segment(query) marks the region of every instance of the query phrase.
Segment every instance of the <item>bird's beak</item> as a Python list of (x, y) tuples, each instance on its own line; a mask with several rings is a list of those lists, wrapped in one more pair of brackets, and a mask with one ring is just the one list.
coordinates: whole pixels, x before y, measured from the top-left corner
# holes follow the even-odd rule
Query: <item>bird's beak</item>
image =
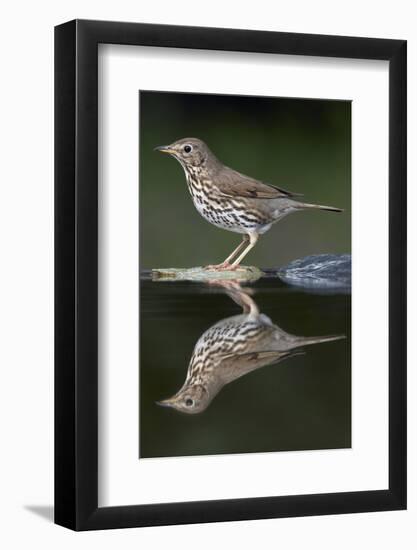
[(172, 407), (174, 403), (173, 399), (164, 399), (166, 400), (156, 401), (155, 403), (160, 406), (165, 407)]
[(159, 147), (155, 147), (154, 150), (157, 151), (164, 153), (170, 154), (174, 154), (175, 152), (176, 151), (169, 146), (157, 146)]

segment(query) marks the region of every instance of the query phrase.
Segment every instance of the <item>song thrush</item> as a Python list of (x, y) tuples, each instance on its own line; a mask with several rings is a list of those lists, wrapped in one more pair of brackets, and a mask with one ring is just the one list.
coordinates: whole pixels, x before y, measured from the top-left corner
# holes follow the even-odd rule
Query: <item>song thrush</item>
[(229, 281), (217, 282), (225, 288), (228, 295), (242, 307), (244, 313), (221, 320), (204, 332), (195, 345), (189, 364), (185, 382), (181, 388), (173, 397), (157, 402), (158, 405), (169, 407), (188, 414), (194, 414), (202, 412), (208, 407), (213, 399), (225, 385), (259, 368), (276, 363), (300, 353), (300, 347), (346, 338), (342, 335), (334, 336), (303, 337), (290, 334), (273, 324), (270, 318), (260, 312), (254, 300), (236, 283)]
[(293, 198), (301, 195), (262, 182), (240, 173), (222, 164), (202, 140), (195, 138), (185, 138), (166, 146), (156, 147), (158, 151), (170, 154), (179, 161), (184, 170), (189, 191), (197, 211), (209, 222), (218, 227), (243, 235), (243, 240), (235, 250), (220, 264), (208, 267), (215, 269), (236, 269), (247, 254), (255, 245), (260, 235), (269, 230), (271, 226), (292, 212), (308, 209), (315, 209), (342, 212), (339, 208), (300, 202)]

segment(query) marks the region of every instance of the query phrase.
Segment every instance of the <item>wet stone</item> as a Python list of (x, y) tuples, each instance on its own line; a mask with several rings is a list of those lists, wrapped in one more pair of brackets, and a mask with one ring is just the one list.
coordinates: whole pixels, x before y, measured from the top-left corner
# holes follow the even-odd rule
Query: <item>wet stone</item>
[(351, 288), (351, 254), (345, 254), (338, 255), (332, 254), (321, 254), (319, 255), (313, 255), (292, 261), (287, 265), (278, 269), (275, 274), (284, 282), (288, 284), (309, 289), (321, 289), (326, 290), (337, 289), (346, 290)]

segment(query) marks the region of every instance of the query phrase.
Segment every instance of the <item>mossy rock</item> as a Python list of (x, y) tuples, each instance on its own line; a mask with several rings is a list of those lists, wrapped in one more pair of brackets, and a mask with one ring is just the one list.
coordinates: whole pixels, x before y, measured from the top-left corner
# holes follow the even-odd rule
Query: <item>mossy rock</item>
[(240, 266), (235, 270), (224, 270), (218, 271), (206, 269), (204, 267), (182, 268), (158, 268), (152, 269), (152, 281), (183, 281), (206, 282), (216, 280), (233, 280), (243, 282), (253, 282), (261, 278), (264, 274), (261, 270), (253, 266)]

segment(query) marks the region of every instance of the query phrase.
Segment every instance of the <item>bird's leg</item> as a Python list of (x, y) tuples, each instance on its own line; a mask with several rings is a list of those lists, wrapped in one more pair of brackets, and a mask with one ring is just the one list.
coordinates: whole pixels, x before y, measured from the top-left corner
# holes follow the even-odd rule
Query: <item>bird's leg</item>
[(243, 289), (238, 283), (234, 283), (228, 287), (225, 286), (226, 292), (231, 299), (240, 306), (245, 314), (249, 314), (253, 316), (259, 316), (259, 310), (257, 305), (253, 299), (249, 294), (248, 289)]
[(221, 265), (224, 264), (228, 265), (231, 261), (240, 251), (245, 245), (245, 244), (249, 242), (249, 236), (244, 234), (242, 242), (238, 245), (236, 249), (233, 250), (231, 254), (227, 257)]
[(248, 253), (255, 245), (256, 244), (259, 237), (259, 235), (255, 233), (251, 233), (249, 236), (249, 244), (237, 259), (233, 262), (232, 267), (232, 269), (236, 269), (240, 264), (243, 259)]
[(245, 244), (249, 242), (249, 237), (248, 235), (244, 235), (242, 241), (222, 263), (215, 265), (209, 265), (205, 267), (205, 269), (212, 270), (226, 270), (231, 268), (233, 264), (230, 263), (233, 258), (238, 254), (245, 245)]

